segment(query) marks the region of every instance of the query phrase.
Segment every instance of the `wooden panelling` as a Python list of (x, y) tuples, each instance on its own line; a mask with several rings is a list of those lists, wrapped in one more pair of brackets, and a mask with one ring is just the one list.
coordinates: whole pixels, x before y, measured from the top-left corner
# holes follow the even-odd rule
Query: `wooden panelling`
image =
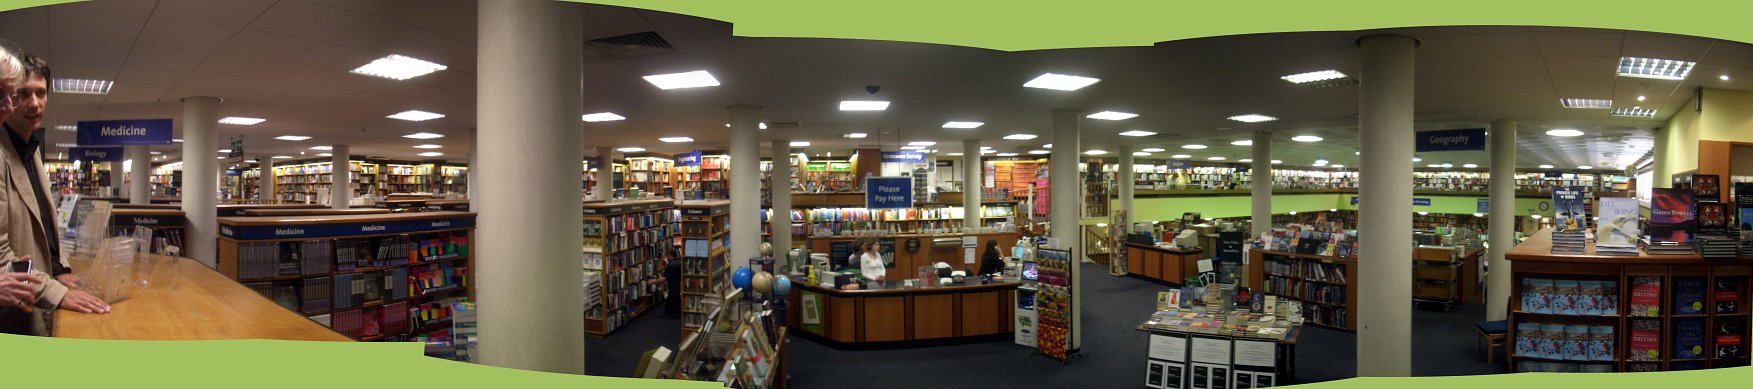
[(871, 342), (892, 341), (905, 340), (907, 335), (906, 304), (907, 297), (902, 296), (894, 297), (860, 297), (860, 302), (863, 306), (862, 319), (863, 337), (860, 341)]
[(974, 336), (994, 334), (1005, 332), (1006, 325), (1011, 319), (1011, 311), (1001, 309), (1006, 306), (1009, 300), (1004, 298), (1004, 292), (998, 291), (991, 292), (968, 293), (961, 296), (961, 336)]
[(826, 331), (830, 339), (842, 342), (857, 342), (857, 330), (859, 326), (857, 311), (856, 300), (850, 297), (828, 297), (827, 316), (824, 321), (827, 325)]
[(913, 333), (913, 339), (928, 339), (945, 338), (955, 336), (955, 322), (954, 318), (955, 308), (955, 294), (939, 294), (937, 295), (923, 295), (913, 297), (912, 317)]

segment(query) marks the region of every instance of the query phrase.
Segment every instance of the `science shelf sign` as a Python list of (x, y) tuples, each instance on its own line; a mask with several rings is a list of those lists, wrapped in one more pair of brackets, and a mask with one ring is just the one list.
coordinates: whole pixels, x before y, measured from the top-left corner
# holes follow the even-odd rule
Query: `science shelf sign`
[(925, 153), (916, 151), (883, 151), (881, 154), (881, 162), (886, 163), (925, 163)]
[(694, 151), (692, 152), (683, 154), (676, 156), (676, 166), (700, 166), (701, 159), (702, 155), (702, 151)]
[(1420, 152), (1451, 151), (1486, 150), (1486, 129), (1482, 128), (1466, 129), (1420, 132), (1415, 135), (1415, 151)]
[(873, 209), (897, 209), (913, 207), (913, 192), (912, 187), (913, 181), (912, 177), (868, 177), (866, 181), (866, 208)]
[(153, 145), (172, 144), (173, 123), (171, 119), (136, 119), (134, 120), (83, 121), (77, 123), (77, 144), (87, 146)]
[(123, 155), (123, 149), (119, 147), (74, 147), (69, 150), (70, 160), (89, 162), (120, 162), (124, 160)]

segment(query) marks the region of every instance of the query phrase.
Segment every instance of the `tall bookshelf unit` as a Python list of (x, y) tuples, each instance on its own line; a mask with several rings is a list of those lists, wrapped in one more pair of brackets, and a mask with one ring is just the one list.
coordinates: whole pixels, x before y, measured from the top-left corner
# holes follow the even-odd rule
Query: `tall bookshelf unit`
[(1247, 268), (1249, 285), (1255, 286), (1265, 293), (1302, 302), (1305, 323), (1348, 331), (1356, 331), (1357, 259), (1254, 249), (1249, 251)]
[(661, 196), (668, 196), (672, 193), (675, 179), (675, 164), (673, 160), (653, 157), (629, 157), (627, 161), (627, 171), (625, 182), (628, 188), (637, 188), (644, 193), (651, 193)]
[(473, 213), (443, 211), (405, 214), (299, 216), (287, 217), (220, 217), (218, 272), (245, 285), (279, 304), (354, 339), (364, 341), (402, 341), (450, 328), (449, 305), (473, 296), (471, 247), (475, 218)]
[(676, 199), (695, 200), (720, 200), (727, 199), (729, 195), (728, 189), (729, 155), (702, 155), (699, 166), (681, 166), (676, 169), (681, 183), (676, 192)]
[(729, 200), (686, 202), (680, 204), (680, 236), (683, 243), (681, 289), (683, 314), (681, 328), (683, 336), (698, 331), (707, 320), (709, 312), (705, 302), (707, 296), (720, 295), (727, 290), (729, 275), (727, 256), (729, 247), (728, 222)]
[(672, 250), (675, 225), (675, 203), (665, 199), (589, 203), (583, 205), (583, 263), (585, 295), (585, 331), (590, 334), (607, 335), (661, 303), (666, 287), (653, 281), (662, 276), (665, 265), (661, 260)]

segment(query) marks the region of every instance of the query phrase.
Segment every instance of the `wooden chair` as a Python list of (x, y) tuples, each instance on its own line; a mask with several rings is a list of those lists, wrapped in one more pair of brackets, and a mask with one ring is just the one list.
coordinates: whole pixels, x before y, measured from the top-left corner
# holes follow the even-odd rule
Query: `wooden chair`
[[(1481, 321), (1476, 323), (1476, 352), (1479, 352), (1481, 343), (1485, 344), (1486, 355), (1488, 364), (1492, 363), (1498, 348), (1507, 348), (1509, 326), (1507, 320), (1500, 320), (1496, 321)], [(1508, 359), (1506, 356), (1506, 364)]]

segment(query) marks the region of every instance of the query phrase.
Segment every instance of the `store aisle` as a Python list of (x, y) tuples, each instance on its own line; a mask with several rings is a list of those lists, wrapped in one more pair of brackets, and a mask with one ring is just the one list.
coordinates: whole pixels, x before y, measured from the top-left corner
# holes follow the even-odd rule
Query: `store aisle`
[[(812, 388), (819, 387), (857, 388), (921, 386), (950, 384), (959, 387), (1142, 387), (1146, 335), (1133, 329), (1149, 315), (1157, 292), (1168, 286), (1132, 277), (1110, 277), (1100, 265), (1086, 264), (1079, 270), (1084, 271), (1084, 356), (1063, 364), (1006, 340), (909, 348), (841, 350), (803, 337), (792, 336), (787, 358), (792, 387)], [(1485, 364), (1483, 355), (1473, 353), (1474, 323), (1483, 317), (1483, 305), (1463, 305), (1450, 312), (1414, 310), (1414, 373), (1421, 376), (1494, 374), (1507, 372), (1500, 358), (1496, 366)], [(643, 317), (607, 338), (587, 340), (588, 375), (628, 376), (633, 373), (641, 353), (660, 345), (673, 348), (679, 340), (678, 321), (659, 314)], [(1355, 334), (1309, 326), (1301, 338), (1297, 351), (1299, 379), (1306, 383), (1351, 378), (1355, 371)]]

